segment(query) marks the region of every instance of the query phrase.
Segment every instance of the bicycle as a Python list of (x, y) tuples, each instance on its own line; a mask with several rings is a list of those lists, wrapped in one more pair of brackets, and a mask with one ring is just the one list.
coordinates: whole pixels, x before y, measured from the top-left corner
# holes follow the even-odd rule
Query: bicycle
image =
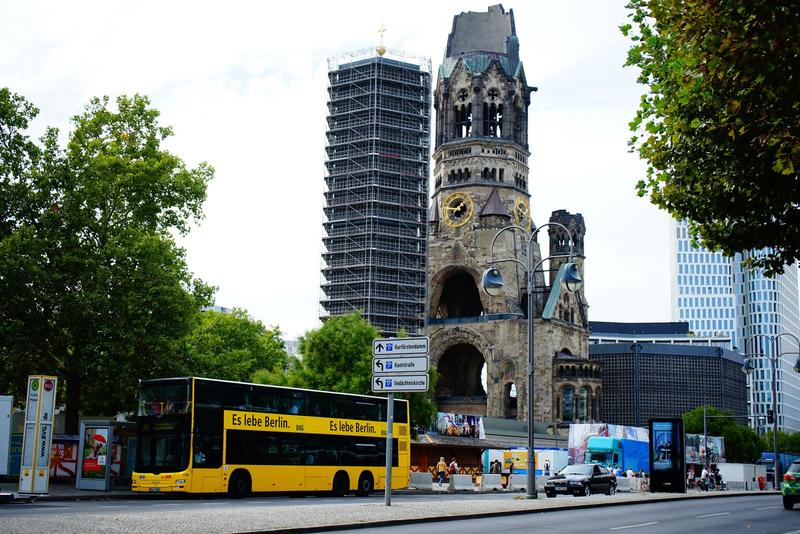
[(647, 478), (643, 478), (641, 482), (640, 487), (641, 492), (646, 492), (650, 491), (649, 479)]

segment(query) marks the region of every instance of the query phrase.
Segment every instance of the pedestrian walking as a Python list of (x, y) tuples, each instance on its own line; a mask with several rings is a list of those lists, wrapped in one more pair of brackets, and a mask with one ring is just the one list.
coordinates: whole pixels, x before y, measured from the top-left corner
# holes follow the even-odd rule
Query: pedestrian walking
[(445, 479), (446, 474), (448, 469), (448, 466), (445, 461), (444, 457), (440, 457), (440, 459), (437, 465), (437, 472), (439, 480), (439, 486), (441, 487)]
[(458, 473), (458, 465), (455, 458), (452, 458), (450, 465), (449, 463), (448, 471), (451, 476)]

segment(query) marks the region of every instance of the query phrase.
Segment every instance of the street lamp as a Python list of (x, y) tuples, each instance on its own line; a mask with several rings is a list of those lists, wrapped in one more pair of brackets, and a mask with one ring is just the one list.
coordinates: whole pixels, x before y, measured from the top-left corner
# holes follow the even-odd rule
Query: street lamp
[(747, 348), (748, 342), (760, 337), (768, 339), (772, 348), (769, 355), (761, 354), (761, 356), (765, 356), (770, 360), (772, 373), (771, 378), (773, 425), (773, 452), (774, 470), (773, 483), (776, 490), (780, 489), (781, 470), (779, 449), (778, 446), (778, 421), (777, 398), (777, 365), (783, 355), (788, 354), (799, 354), (793, 368), (796, 372), (800, 373), (800, 352), (778, 352), (780, 337), (787, 336), (794, 338), (795, 342), (800, 350), (800, 339), (792, 333), (781, 333), (774, 337), (763, 334), (758, 334), (748, 339), (745, 339), (745, 359), (741, 370), (746, 374), (750, 375), (756, 369), (755, 358), (760, 355), (757, 353), (748, 353)]
[[(545, 261), (557, 258), (567, 258), (562, 279), (568, 291), (577, 291), (582, 286), (582, 279), (576, 265), (573, 262), (573, 241), (570, 237), (568, 255), (553, 255), (541, 260), (533, 266), (532, 243), (538, 232), (544, 227), (555, 226), (563, 230), (568, 237), (572, 235), (564, 225), (554, 222), (550, 222), (538, 227), (529, 232), (520, 226), (512, 225), (500, 229), (493, 237), (490, 248), (490, 262), (489, 267), (482, 275), (481, 283), (484, 290), (491, 296), (501, 295), (504, 284), (502, 275), (494, 264), (499, 263), (510, 262), (519, 264), (527, 273), (527, 304), (528, 326), (527, 399), (528, 421), (527, 470), (527, 498), (533, 499), (537, 498), (535, 479), (534, 438), (534, 379), (534, 324), (535, 308), (533, 296), (533, 278), (536, 271)], [(497, 239), (503, 232), (518, 230), (524, 234), (528, 234), (527, 264), (515, 258), (494, 260), (494, 246)]]

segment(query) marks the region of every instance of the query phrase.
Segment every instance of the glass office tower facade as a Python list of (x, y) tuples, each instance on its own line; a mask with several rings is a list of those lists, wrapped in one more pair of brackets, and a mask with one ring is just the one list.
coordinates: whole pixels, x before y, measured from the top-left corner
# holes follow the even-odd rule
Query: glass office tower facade
[[(747, 267), (745, 261), (766, 251), (753, 251), (741, 253), (729, 258), (701, 247), (693, 247), (686, 223), (682, 221), (673, 224), (672, 255), (672, 319), (689, 321), (692, 332), (700, 336), (731, 335), (732, 345), (738, 352), (771, 356), (775, 350), (784, 355), (778, 360), (777, 379), (777, 416), (779, 429), (800, 432), (800, 375), (792, 369), (800, 349), (792, 336), (781, 336), (776, 343), (771, 340), (785, 333), (800, 337), (800, 296), (798, 292), (798, 270), (796, 265), (788, 266), (783, 274), (770, 279), (760, 270)], [(759, 356), (756, 360), (756, 370), (750, 377), (748, 397), (752, 425), (759, 429), (768, 427), (767, 414), (772, 409), (771, 364), (768, 358)]]

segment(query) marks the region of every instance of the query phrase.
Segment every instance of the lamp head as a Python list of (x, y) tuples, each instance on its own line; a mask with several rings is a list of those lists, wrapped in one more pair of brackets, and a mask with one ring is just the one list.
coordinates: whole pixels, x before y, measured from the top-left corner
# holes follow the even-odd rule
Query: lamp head
[(502, 276), (499, 270), (495, 267), (487, 268), (482, 275), (481, 284), (486, 293), (493, 297), (501, 294), (504, 284)]
[(570, 292), (574, 292), (579, 290), (582, 286), (583, 282), (576, 264), (571, 261), (566, 263), (563, 278), (566, 288)]
[(755, 366), (752, 357), (746, 357), (744, 360), (742, 368), (743, 373), (747, 375), (751, 374), (755, 369)]
[(800, 357), (799, 355), (793, 367), (795, 371), (795, 372), (800, 373)]

